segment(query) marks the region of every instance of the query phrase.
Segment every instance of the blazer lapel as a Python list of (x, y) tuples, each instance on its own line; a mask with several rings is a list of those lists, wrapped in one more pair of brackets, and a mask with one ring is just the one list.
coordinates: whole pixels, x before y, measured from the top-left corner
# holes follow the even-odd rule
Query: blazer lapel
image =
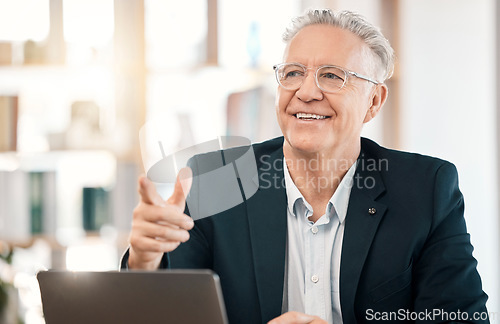
[(281, 314), (285, 264), (287, 215), (286, 196), (286, 191), (283, 185), (283, 152), (281, 148), (271, 154), (268, 163), (264, 162), (259, 171), (259, 189), (251, 198), (246, 201), (252, 249), (257, 287), (263, 323)]
[(367, 256), (374, 237), (380, 222), (388, 206), (376, 201), (377, 197), (386, 190), (382, 180), (379, 171), (375, 170), (370, 171), (369, 162), (378, 161), (375, 159), (369, 159), (362, 153), (358, 163), (357, 169), (354, 178), (354, 184), (351, 191), (344, 232), (341, 261), (340, 276), (340, 295), (343, 323), (356, 323), (354, 308), (355, 296), (360, 276)]

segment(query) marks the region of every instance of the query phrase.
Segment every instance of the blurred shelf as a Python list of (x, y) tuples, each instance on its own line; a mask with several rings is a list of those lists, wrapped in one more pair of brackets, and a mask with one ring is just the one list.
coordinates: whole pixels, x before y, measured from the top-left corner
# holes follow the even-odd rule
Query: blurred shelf
[(17, 170), (26, 171), (56, 171), (61, 167), (61, 163), (66, 163), (67, 160), (71, 160), (88, 163), (89, 168), (93, 165), (100, 165), (104, 163), (103, 167), (107, 166), (111, 163), (116, 163), (116, 158), (111, 152), (104, 150), (63, 150), (61, 151), (54, 151), (27, 153), (23, 152), (0, 152), (0, 171), (13, 171)]

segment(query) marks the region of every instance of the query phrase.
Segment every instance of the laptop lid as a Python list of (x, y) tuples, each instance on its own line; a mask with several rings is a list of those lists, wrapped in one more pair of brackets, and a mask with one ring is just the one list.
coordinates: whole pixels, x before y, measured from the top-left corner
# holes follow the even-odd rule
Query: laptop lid
[(43, 310), (46, 324), (91, 323), (96, 324), (113, 323), (128, 324), (147, 323), (224, 324), (228, 323), (218, 275), (209, 270), (166, 270), (150, 272), (135, 271), (119, 272), (79, 272), (57, 271), (52, 270), (39, 272), (37, 276), (41, 292)]

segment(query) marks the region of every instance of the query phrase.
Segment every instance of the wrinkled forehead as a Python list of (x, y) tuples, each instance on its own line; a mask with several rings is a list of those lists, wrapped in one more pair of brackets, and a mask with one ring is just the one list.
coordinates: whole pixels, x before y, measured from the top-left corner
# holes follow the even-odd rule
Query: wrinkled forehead
[(368, 46), (361, 38), (350, 31), (333, 26), (324, 24), (316, 24), (304, 27), (289, 41), (285, 48), (283, 58), (283, 62), (297, 62), (309, 66), (317, 66), (327, 64), (331, 64), (341, 66), (354, 71), (368, 73), (373, 72), (374, 58), (372, 52)]

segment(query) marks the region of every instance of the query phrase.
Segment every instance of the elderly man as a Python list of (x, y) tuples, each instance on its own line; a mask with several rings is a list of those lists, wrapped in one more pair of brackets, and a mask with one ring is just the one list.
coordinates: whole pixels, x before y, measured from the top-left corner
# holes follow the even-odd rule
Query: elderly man
[(254, 195), (235, 207), (195, 222), (183, 213), (185, 200), (179, 179), (173, 194), (167, 201), (163, 201), (146, 178), (139, 179), (141, 200), (135, 210), (129, 248), (122, 261), (122, 267), (134, 269), (181, 268), (210, 268), (219, 274), (230, 323), (352, 323), (376, 320), (393, 321), (427, 320), (433, 322), (460, 321), (487, 322), (485, 304), (487, 297), (482, 289), (463, 215), (464, 203), (459, 189), (456, 169), (451, 163), (434, 158), (386, 149), (360, 135), (363, 126), (378, 114), (388, 96), (388, 90), (384, 82), (392, 73), (394, 57), (392, 48), (380, 31), (355, 13), (313, 10), (296, 19), (284, 35), (286, 46), (283, 63), (274, 66), (278, 83), (276, 111), (283, 137), (253, 145), (259, 174), (259, 189)]

